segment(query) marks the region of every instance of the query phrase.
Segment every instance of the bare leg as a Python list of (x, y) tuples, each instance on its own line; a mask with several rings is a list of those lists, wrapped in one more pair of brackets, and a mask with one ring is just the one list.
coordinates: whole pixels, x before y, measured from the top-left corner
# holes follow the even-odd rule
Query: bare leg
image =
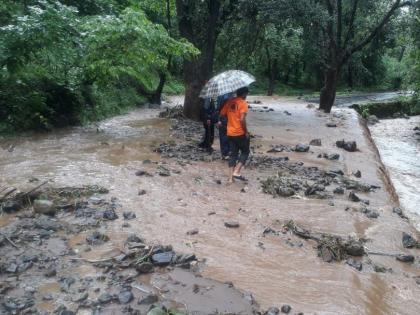
[(229, 170), (229, 176), (228, 183), (233, 183), (234, 181), (233, 176), (235, 167), (234, 169), (234, 167), (230, 167)]
[(234, 169), (233, 174), (233, 176), (241, 176), (241, 171), (243, 167), (243, 164), (240, 162), (239, 161)]

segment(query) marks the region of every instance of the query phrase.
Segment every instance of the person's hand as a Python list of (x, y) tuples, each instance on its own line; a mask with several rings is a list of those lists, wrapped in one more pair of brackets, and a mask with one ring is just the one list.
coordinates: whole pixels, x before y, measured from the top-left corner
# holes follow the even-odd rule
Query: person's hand
[(251, 136), (252, 135), (248, 132), (246, 132), (246, 139), (248, 139), (249, 140)]
[(209, 118), (206, 122), (209, 127), (211, 125), (211, 121)]
[(222, 127), (222, 125), (221, 121), (218, 121), (217, 126), (218, 128)]

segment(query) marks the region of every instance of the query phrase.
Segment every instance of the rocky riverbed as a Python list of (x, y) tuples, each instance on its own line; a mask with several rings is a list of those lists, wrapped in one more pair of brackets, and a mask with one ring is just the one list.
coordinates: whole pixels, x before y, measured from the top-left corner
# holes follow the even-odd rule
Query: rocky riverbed
[[(416, 314), (419, 306), (416, 296), (420, 293), (418, 235), (400, 206), (366, 130), (352, 110), (336, 110), (329, 116), (316, 111), (313, 105), (290, 99), (257, 97), (251, 99), (253, 111), (248, 115), (252, 135), (252, 153), (244, 174), (249, 181), (226, 185), (227, 164), (220, 160), (216, 141), (212, 154), (197, 148), (202, 125), (184, 119), (175, 108), (158, 117), (161, 110), (145, 109), (105, 121), (95, 128), (73, 128), (50, 133), (2, 139), (0, 154), (0, 197), (16, 188), (7, 198), (14, 198), (19, 191), (28, 192), (40, 185), (35, 194), (22, 194), (18, 204), (6, 203), (7, 212), (0, 217), (1, 237), (1, 282), (7, 284), (1, 292), (4, 299), (3, 310), (25, 308), (29, 312), (72, 314), (140, 312), (205, 314), (226, 313), (244, 314), (267, 313)], [(153, 259), (154, 254), (166, 261), (164, 266)], [(86, 187), (95, 187), (87, 194), (81, 194)], [(48, 211), (51, 204), (57, 211)]]

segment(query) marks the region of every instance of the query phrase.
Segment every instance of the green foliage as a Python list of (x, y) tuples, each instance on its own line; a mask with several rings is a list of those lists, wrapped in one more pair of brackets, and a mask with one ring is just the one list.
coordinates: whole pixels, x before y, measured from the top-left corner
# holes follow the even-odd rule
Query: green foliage
[[(40, 0), (25, 6), (17, 4), (11, 12), (6, 25), (0, 27), (0, 123), (7, 130), (47, 129), (57, 126), (80, 123), (103, 118), (120, 112), (127, 108), (143, 103), (145, 99), (142, 92), (154, 89), (159, 73), (167, 71), (168, 56), (181, 59), (197, 54), (197, 50), (186, 41), (173, 39), (162, 25), (152, 23), (138, 7), (121, 8), (126, 1), (69, 1), (78, 8), (67, 6), (60, 1)], [(1, 4), (0, 10), (8, 10)]]

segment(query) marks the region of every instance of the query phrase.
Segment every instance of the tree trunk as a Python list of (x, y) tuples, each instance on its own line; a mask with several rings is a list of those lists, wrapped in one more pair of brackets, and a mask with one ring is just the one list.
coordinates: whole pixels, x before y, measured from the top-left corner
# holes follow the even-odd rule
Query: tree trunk
[(339, 69), (335, 68), (331, 68), (326, 71), (325, 76), (324, 85), (321, 90), (320, 97), (320, 102), (319, 109), (325, 111), (323, 112), (330, 113), (331, 109), (334, 104), (336, 94), (337, 82), (339, 74)]
[(184, 105), (184, 115), (191, 119), (199, 120), (200, 116), (200, 111), (203, 104), (203, 100), (199, 98), (199, 94), (206, 81), (212, 76), (216, 42), (219, 31), (217, 25), (219, 18), (221, 0), (210, 0), (208, 4), (208, 14), (207, 23), (203, 26), (207, 29), (204, 41), (199, 39), (195, 35), (196, 31), (190, 17), (193, 13), (190, 5), (180, 0), (176, 0), (177, 12), (179, 19), (179, 28), (180, 34), (191, 42), (201, 50), (201, 54), (192, 60), (184, 61), (184, 78), (186, 87)]
[(163, 71), (159, 73), (159, 83), (156, 89), (149, 98), (149, 100), (152, 104), (156, 104), (161, 105), (162, 101), (162, 94), (164, 86), (166, 82), (166, 75)]

